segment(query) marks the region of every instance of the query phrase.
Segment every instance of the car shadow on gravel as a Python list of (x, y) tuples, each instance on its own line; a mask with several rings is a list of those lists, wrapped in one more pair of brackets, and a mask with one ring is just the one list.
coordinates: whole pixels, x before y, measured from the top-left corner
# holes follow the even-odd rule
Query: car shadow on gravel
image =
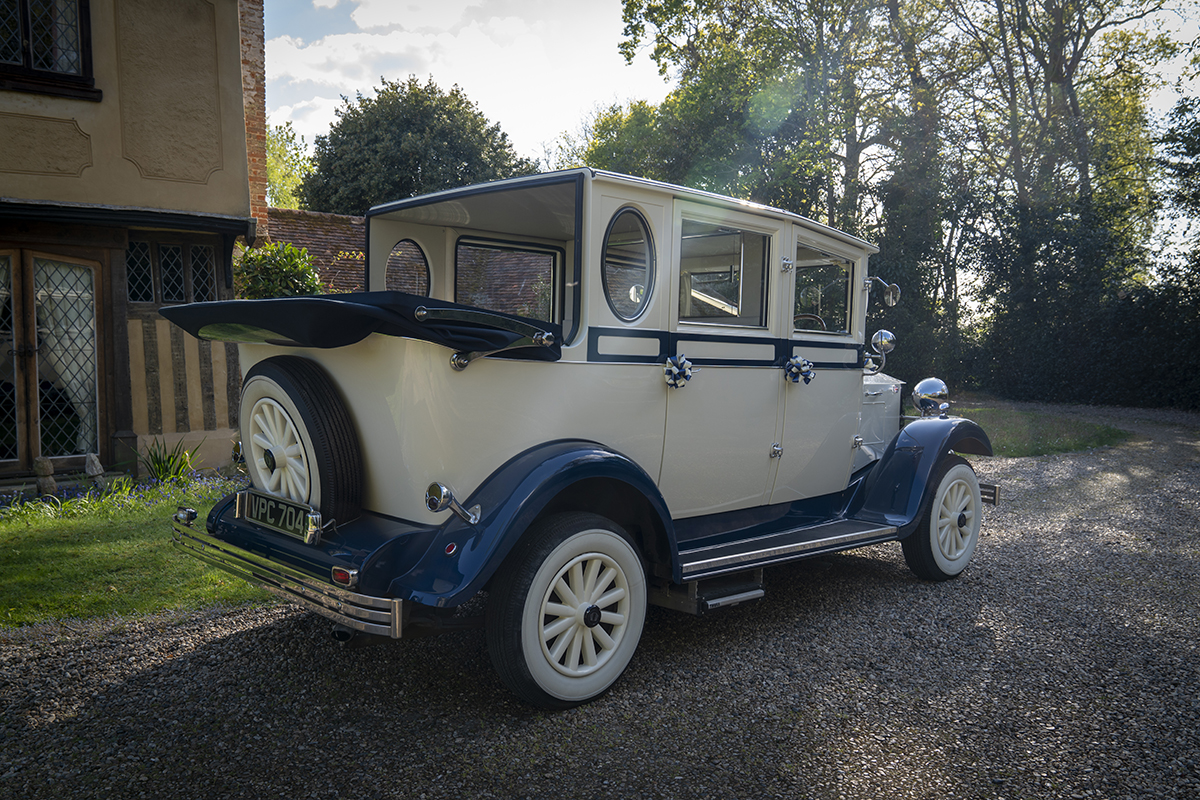
[[(537, 712), (513, 699), (496, 678), (479, 630), (350, 650), (331, 641), (329, 621), (290, 607), (245, 608), (113, 622), (85, 635), (48, 629), (7, 640), (0, 659), (0, 778), (15, 797), (471, 797), (836, 798), (1195, 797), (1200, 795), (1200, 705), (1195, 644), (1197, 565), (1194, 517), (1171, 518), (1188, 481), (1189, 465), (1156, 476), (1124, 449), (1109, 462), (1056, 458), (1027, 471), (1023, 497), (990, 511), (976, 560), (959, 580), (933, 585), (913, 578), (894, 543), (767, 570), (765, 599), (695, 618), (652, 607), (634, 663), (610, 693), (587, 706), (560, 713)], [(1106, 474), (1127, 491), (1166, 486), (1148, 498), (1117, 500), (1083, 490)], [(1171, 521), (1191, 526), (1185, 538), (1168, 538)], [(1075, 491), (1075, 503), (1040, 500)]]

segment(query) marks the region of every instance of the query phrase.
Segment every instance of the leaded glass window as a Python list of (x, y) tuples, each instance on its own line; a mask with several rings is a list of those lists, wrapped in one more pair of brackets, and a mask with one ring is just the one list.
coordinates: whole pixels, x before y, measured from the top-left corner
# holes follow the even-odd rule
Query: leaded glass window
[(81, 72), (79, 10), (77, 0), (30, 0), (30, 49), (33, 69), (78, 76)]
[(34, 276), (36, 327), (38, 339), (39, 417), (42, 456), (56, 457), (98, 452), (98, 414), (96, 356), (96, 334), (93, 271), (87, 267), (43, 258), (34, 258)]
[(126, 266), (129, 300), (133, 302), (153, 302), (155, 297), (150, 246), (148, 242), (131, 241), (126, 254)]
[(194, 302), (207, 302), (214, 299), (213, 275), (213, 248), (208, 246), (195, 246), (191, 246), (191, 268)]
[(138, 239), (130, 241), (125, 257), (128, 298), (131, 303), (168, 303), (205, 302), (217, 299), (217, 251), (213, 245), (173, 241), (149, 241)]
[(0, 7), (0, 63), (21, 65), (23, 60), (21, 36), (20, 9), (16, 3), (5, 2)]
[(15, 352), (12, 286), (13, 280), (13, 259), (9, 254), (0, 255), (0, 461), (18, 458), (19, 432), (17, 415), (16, 362), (13, 356)]
[(90, 5), (88, 0), (0, 0), (0, 88), (60, 95), (100, 101), (102, 93), (94, 87), (91, 62), (90, 21)]
[(183, 248), (178, 245), (159, 245), (160, 277), (162, 285), (163, 302), (183, 302), (186, 297), (186, 288), (183, 259)]

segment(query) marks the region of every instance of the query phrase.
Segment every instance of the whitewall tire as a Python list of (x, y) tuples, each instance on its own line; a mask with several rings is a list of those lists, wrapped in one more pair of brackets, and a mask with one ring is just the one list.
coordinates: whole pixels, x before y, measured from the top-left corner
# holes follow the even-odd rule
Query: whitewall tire
[(938, 479), (928, 508), (916, 530), (902, 542), (906, 563), (917, 576), (926, 580), (941, 581), (956, 577), (966, 568), (976, 548), (980, 532), (982, 504), (978, 480), (972, 468), (964, 459), (956, 456), (950, 458), (940, 467)]
[(647, 603), (647, 587), (642, 556), (616, 523), (593, 514), (573, 513), (548, 518), (530, 529), (495, 578), (488, 607), (487, 639), (492, 660), (503, 682), (523, 700), (545, 708), (568, 708), (591, 700), (606, 692), (627, 668), (637, 647), (643, 627)]
[(358, 516), (361, 509), (363, 473), (361, 452), (352, 422), (329, 377), (314, 362), (294, 356), (277, 356), (257, 363), (249, 370), (243, 383), (239, 416), (244, 458), (253, 485), (261, 491), (319, 509), (325, 521), (335, 520), (346, 522)]

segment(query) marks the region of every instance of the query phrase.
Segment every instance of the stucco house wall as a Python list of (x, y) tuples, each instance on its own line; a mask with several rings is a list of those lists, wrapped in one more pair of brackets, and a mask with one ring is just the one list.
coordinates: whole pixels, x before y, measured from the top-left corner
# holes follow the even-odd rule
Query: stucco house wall
[(25, 25), (35, 16), (56, 32), (44, 42), (25, 29), (24, 54), (0, 48), (0, 350), (13, 351), (6, 361), (0, 355), (0, 476), (27, 474), (36, 455), (50, 456), (57, 473), (80, 468), (87, 452), (97, 452), (104, 466), (130, 468), (136, 452), (154, 441), (200, 446), (205, 464), (227, 462), (241, 378), (235, 348), (198, 342), (158, 316), (163, 304), (231, 298), (231, 257), (236, 240), (251, 241), (266, 228), (262, 0), (69, 0), (51, 5), (15, 0)]

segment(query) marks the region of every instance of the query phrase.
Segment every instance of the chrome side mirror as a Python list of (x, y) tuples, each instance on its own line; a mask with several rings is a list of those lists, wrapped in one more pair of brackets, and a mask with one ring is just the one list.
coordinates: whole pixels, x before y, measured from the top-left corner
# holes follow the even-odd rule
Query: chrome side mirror
[(894, 283), (887, 283), (877, 276), (867, 277), (864, 283), (864, 288), (869, 292), (874, 282), (877, 282), (884, 287), (883, 300), (884, 304), (890, 307), (897, 305), (901, 295), (901, 291), (898, 285)]
[(450, 510), (470, 525), (474, 525), (479, 522), (481, 514), (481, 508), (478, 504), (467, 510), (457, 501), (448, 486), (437, 482), (429, 484), (425, 494), (425, 505), (430, 511), (435, 513)]
[[(896, 341), (894, 334), (884, 329), (880, 329), (872, 336), (871, 345), (876, 354), (865, 358), (864, 372), (871, 375), (879, 373), (886, 363), (887, 354), (894, 350)], [(878, 363), (875, 362), (878, 356)]]

